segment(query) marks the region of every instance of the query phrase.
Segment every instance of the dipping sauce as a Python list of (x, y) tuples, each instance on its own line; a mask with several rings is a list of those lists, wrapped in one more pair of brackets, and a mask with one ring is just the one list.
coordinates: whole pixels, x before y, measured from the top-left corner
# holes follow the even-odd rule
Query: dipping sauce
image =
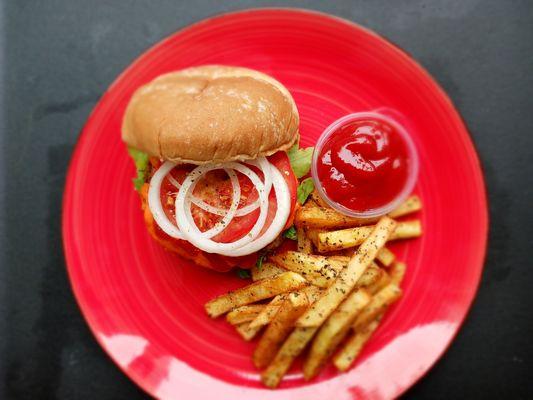
[(367, 213), (384, 214), (390, 211), (388, 205), (394, 206), (404, 199), (412, 189), (412, 159), (414, 148), (402, 127), (387, 117), (383, 117), (376, 113), (359, 113), (342, 118), (325, 131), (315, 150), (314, 165), (314, 178), (319, 181), (320, 189), (330, 202), (336, 203), (354, 214), (363, 216)]

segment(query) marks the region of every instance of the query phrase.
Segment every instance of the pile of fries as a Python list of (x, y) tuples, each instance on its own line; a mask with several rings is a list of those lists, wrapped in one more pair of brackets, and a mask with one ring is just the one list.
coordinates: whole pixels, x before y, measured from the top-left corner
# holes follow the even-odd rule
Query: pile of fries
[(351, 366), (374, 331), (378, 328), (381, 318), (391, 304), (400, 298), (402, 291), (400, 287), (406, 268), (385, 245), (390, 240), (414, 238), (422, 235), (420, 220), (399, 221), (395, 220), (422, 209), (420, 198), (412, 196), (390, 214), (375, 221), (363, 221), (345, 216), (328, 207), (316, 193), (298, 210), (295, 221), (297, 235), (298, 251), (289, 251), (269, 256), (263, 264), (252, 269), (253, 283), (213, 299), (205, 305), (207, 312), (213, 318), (226, 314), (227, 320), (246, 341), (251, 340), (264, 330), (253, 355), (253, 361), (256, 367), (263, 370), (262, 381), (267, 387), (276, 388), (295, 360), (309, 346), (303, 365), (303, 371), (306, 381), (315, 378), (330, 357), (338, 371), (345, 371)]

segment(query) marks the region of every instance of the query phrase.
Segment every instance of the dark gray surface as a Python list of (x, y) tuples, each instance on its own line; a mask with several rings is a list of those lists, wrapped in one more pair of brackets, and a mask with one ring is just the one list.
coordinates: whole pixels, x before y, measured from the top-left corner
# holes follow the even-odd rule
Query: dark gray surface
[(146, 396), (118, 370), (98, 346), (78, 310), (65, 273), (60, 234), (61, 198), (67, 164), (80, 129), (102, 92), (127, 65), (146, 48), (183, 26), (219, 12), (262, 5), (288, 5), (318, 9), (344, 17), (374, 29), (409, 52), (430, 71), (451, 97), (466, 120), (480, 154), (485, 170), (491, 207), (491, 230), (487, 263), (479, 293), (465, 325), (446, 354), (421, 382), (407, 393), (408, 398), (446, 399), (455, 398), (533, 398), (532, 294), (533, 274), (532, 152), (533, 144), (533, 6), (525, 1), (403, 1), (275, 2), (241, 1), (229, 3), (196, 0), (191, 4), (175, 1), (7, 1), (1, 9), (0, 98), (1, 147), (0, 192), (1, 261), (0, 276), (0, 399), (134, 399)]

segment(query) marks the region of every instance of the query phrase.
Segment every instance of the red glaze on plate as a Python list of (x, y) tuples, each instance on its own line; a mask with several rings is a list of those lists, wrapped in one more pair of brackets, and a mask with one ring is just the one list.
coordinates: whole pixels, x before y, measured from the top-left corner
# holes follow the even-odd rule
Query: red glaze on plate
[[(401, 394), (422, 376), (444, 352), (463, 321), (477, 289), (485, 254), (488, 221), (485, 190), (479, 161), (464, 124), (446, 95), (424, 70), (399, 49), (372, 32), (346, 21), (318, 13), (294, 10), (254, 10), (223, 15), (197, 23), (169, 37), (145, 53), (126, 70), (106, 92), (87, 121), (70, 164), (64, 196), (63, 221), (64, 246), (71, 283), (81, 309), (100, 345), (131, 379), (153, 396), (165, 398), (270, 399), (315, 399), (390, 398)], [(352, 369), (340, 375), (329, 365), (314, 382), (306, 383), (298, 369), (293, 369), (277, 391), (263, 388), (250, 359), (255, 343), (245, 343), (223, 319), (211, 320), (206, 315), (202, 304), (216, 295), (246, 284), (233, 273), (221, 274), (195, 266), (162, 249), (149, 236), (144, 225), (138, 196), (133, 190), (134, 167), (120, 138), (121, 116), (134, 89), (165, 72), (206, 63), (232, 64), (258, 69), (279, 79), (292, 93), (300, 111), (302, 146), (313, 145), (326, 126), (344, 114), (386, 107), (398, 111), (409, 121), (410, 130), (420, 155), (420, 172), (416, 190), (425, 205), (420, 215), (425, 232), (422, 238), (389, 246), (408, 265), (403, 298), (394, 305)]]

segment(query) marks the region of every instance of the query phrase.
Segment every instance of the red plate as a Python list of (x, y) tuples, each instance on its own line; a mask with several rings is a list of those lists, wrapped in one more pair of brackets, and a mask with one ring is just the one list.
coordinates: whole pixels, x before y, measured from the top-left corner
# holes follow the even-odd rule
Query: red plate
[[(485, 252), (488, 220), (485, 190), (479, 161), (463, 122), (444, 92), (419, 65), (397, 48), (375, 34), (352, 23), (323, 14), (294, 10), (254, 10), (223, 15), (198, 23), (171, 36), (145, 53), (117, 79), (101, 99), (85, 126), (70, 165), (64, 197), (63, 236), (69, 274), (77, 300), (99, 343), (130, 378), (154, 397), (182, 398), (253, 399), (391, 398), (405, 391), (435, 363), (446, 349), (464, 319), (478, 286)], [(245, 343), (223, 319), (209, 320), (202, 305), (214, 296), (245, 283), (232, 274), (221, 274), (198, 268), (163, 250), (148, 235), (142, 219), (139, 199), (132, 187), (133, 166), (120, 139), (121, 117), (133, 90), (160, 74), (189, 66), (209, 63), (240, 65), (264, 71), (283, 82), (292, 93), (300, 110), (302, 143), (310, 146), (328, 124), (344, 114), (385, 107), (402, 113), (412, 132), (421, 157), (420, 175), (417, 190), (425, 206), (420, 216), (426, 233), (421, 239), (393, 245), (393, 249), (408, 265), (402, 300), (392, 308), (354, 367), (346, 374), (338, 374), (329, 366), (314, 382), (306, 383), (295, 369), (276, 392), (262, 388), (250, 358), (254, 343)]]

